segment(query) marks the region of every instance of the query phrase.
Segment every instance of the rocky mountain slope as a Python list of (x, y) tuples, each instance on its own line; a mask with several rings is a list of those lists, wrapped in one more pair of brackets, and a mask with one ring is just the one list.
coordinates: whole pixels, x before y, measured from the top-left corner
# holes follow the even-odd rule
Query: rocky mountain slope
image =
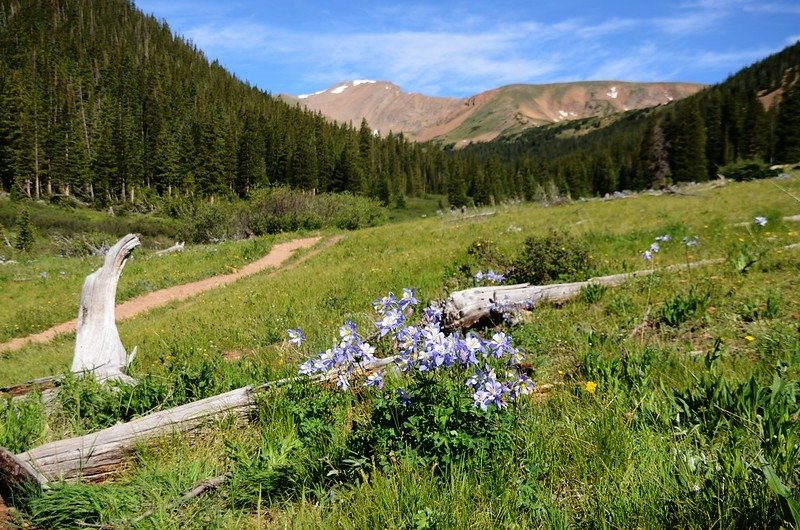
[(597, 81), (535, 85), (517, 84), (505, 86), (462, 99), (425, 96), (421, 94), (404, 92), (399, 87), (387, 81), (357, 80), (339, 83), (317, 93), (295, 96), (281, 95), (284, 100), (299, 103), (336, 121), (358, 125), (364, 117), (372, 128), (383, 134), (402, 132), (411, 139), (423, 141), (434, 139), (447, 143), (465, 144), (470, 142), (491, 140), (503, 134), (518, 132), (531, 127), (568, 120), (608, 115), (623, 111), (655, 106), (687, 97), (703, 89), (703, 85), (687, 83), (637, 83), (614, 81)]

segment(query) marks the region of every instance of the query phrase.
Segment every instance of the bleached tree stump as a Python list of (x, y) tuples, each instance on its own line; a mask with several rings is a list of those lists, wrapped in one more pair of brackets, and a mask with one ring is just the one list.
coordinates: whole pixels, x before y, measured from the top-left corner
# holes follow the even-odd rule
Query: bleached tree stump
[(106, 254), (104, 265), (86, 278), (82, 290), (78, 316), (76, 341), (71, 371), (75, 373), (92, 373), (99, 381), (112, 380), (119, 380), (131, 383), (135, 381), (124, 373), (133, 358), (135, 351), (128, 355), (120, 339), (115, 321), (115, 301), (116, 291), (121, 272), (133, 249), (140, 245), (138, 237), (132, 233), (121, 238)]

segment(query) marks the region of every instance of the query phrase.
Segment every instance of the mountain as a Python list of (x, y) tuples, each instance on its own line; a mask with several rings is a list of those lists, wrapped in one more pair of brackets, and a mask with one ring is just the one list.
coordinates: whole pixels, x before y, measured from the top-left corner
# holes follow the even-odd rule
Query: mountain
[[(552, 183), (551, 188), (577, 196), (603, 194), (621, 190), (660, 187), (676, 182), (701, 181), (714, 178), (721, 173), (730, 175), (747, 166), (766, 168), (772, 164), (797, 164), (800, 160), (800, 41), (732, 75), (725, 81), (672, 104), (619, 113), (606, 119), (590, 118), (562, 122), (528, 129), (519, 134), (502, 136), (490, 142), (470, 144), (460, 154), (494, 162), (494, 166), (514, 168), (505, 178), (527, 180), (526, 197), (533, 197), (542, 181)], [(760, 169), (759, 175), (768, 175), (769, 171)]]
[(531, 127), (590, 117), (601, 117), (629, 110), (651, 107), (687, 97), (702, 89), (705, 85), (686, 83), (636, 83), (616, 81), (597, 81), (536, 85), (518, 84), (508, 85), (465, 98), (445, 98), (405, 92), (398, 86), (386, 81), (356, 80), (338, 83), (316, 93), (297, 96), (280, 95), (285, 101), (297, 102), (338, 122), (358, 124), (365, 118), (370, 126), (384, 135), (401, 132), (409, 138), (416, 141), (436, 140), (446, 144), (493, 140), (499, 136), (520, 132)]

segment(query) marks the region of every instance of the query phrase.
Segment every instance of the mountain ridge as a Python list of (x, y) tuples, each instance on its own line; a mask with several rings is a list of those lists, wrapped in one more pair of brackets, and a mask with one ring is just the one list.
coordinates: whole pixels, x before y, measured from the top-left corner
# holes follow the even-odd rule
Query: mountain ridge
[(365, 118), (372, 129), (384, 135), (402, 133), (412, 140), (421, 141), (433, 140), (455, 145), (492, 140), (500, 136), (520, 132), (531, 127), (575, 119), (606, 116), (619, 112), (650, 107), (685, 98), (703, 89), (705, 85), (681, 82), (644, 83), (612, 80), (538, 84), (509, 84), (462, 98), (430, 96), (414, 92), (406, 92), (393, 82), (362, 79), (337, 83), (317, 92), (295, 96), (283, 94), (278, 96), (285, 101), (296, 103), (338, 122), (356, 124)]

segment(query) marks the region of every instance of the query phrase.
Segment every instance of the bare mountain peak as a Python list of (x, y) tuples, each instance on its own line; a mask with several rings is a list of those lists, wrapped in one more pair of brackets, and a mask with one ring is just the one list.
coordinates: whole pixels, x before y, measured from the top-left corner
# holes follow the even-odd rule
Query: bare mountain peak
[(406, 92), (391, 82), (360, 79), (340, 82), (317, 92), (296, 97), (305, 106), (339, 122), (356, 124), (365, 118), (373, 129), (383, 134), (402, 132), (411, 139), (423, 141), (437, 138), (447, 142), (488, 141), (500, 135), (550, 123), (611, 114), (663, 104), (686, 97), (702, 89), (704, 85), (685, 83), (639, 83), (619, 81), (597, 81), (543, 84), (544, 85), (512, 84), (493, 89), (465, 98), (434, 97)]

